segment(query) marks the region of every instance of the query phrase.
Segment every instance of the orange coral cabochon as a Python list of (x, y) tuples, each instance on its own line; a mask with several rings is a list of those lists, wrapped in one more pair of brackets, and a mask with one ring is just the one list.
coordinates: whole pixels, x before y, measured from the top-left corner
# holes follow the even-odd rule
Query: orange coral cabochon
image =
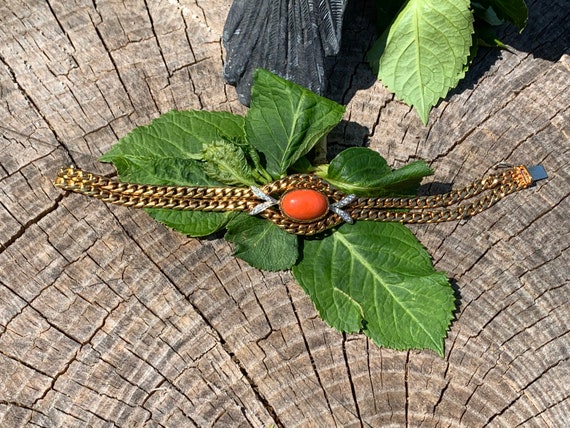
[(281, 198), (280, 203), (281, 211), (288, 217), (293, 220), (300, 222), (310, 222), (315, 221), (323, 217), (329, 211), (329, 203), (327, 197), (322, 193), (318, 191), (310, 189), (297, 189), (286, 192)]

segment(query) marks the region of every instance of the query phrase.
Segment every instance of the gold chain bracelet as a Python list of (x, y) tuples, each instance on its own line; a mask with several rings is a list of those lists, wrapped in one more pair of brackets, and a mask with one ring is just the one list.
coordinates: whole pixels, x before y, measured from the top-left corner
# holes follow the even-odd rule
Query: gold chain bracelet
[(163, 186), (126, 183), (72, 167), (62, 168), (54, 182), (56, 187), (96, 198), (106, 202), (136, 208), (155, 208), (219, 212), (230, 211), (246, 212), (266, 218), (289, 233), (301, 235), (314, 235), (345, 222), (352, 223), (357, 220), (390, 221), (405, 223), (435, 223), (468, 218), (490, 207), (510, 193), (526, 188), (538, 180), (547, 178), (544, 168), (540, 165), (532, 167), (517, 166), (489, 176), (459, 189), (442, 194), (409, 198), (391, 197), (365, 198), (344, 194), (316, 175), (306, 174), (291, 175), (261, 187), (205, 187)]

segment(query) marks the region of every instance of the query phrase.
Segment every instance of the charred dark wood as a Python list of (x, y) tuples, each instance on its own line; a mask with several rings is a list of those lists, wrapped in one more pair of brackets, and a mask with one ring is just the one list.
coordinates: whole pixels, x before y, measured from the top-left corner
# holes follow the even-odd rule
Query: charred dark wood
[(224, 77), (228, 83), (235, 85), (240, 102), (249, 105), (253, 74), (256, 68), (263, 68), (320, 94), (326, 89), (325, 56), (337, 55), (340, 48), (343, 16), (347, 0), (274, 0), (266, 1), (244, 0), (234, 0), (226, 21), (223, 34), (223, 42), (227, 53), (224, 68)]

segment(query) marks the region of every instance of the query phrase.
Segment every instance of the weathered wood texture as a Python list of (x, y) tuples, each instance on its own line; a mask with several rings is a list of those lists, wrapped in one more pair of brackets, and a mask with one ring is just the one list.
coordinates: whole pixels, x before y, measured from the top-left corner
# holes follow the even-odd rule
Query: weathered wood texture
[[(570, 14), (567, 0), (529, 0), (530, 22), (522, 36), (509, 29), (502, 35), (514, 50), (482, 52), (462, 86), (432, 112), (429, 126), (422, 126), (418, 116), (373, 80), (362, 58), (372, 30), (364, 18), (350, 19), (340, 61), (331, 63), (331, 96), (347, 104), (346, 121), (333, 133), (333, 149), (368, 142), (394, 165), (423, 157), (437, 169), (434, 181), (459, 185), (488, 173), (497, 161), (528, 164), (543, 163), (551, 177), (536, 187), (514, 195), (467, 222), (412, 228), (434, 257), (438, 269), (448, 272), (460, 294), (460, 309), (447, 338), (445, 359), (427, 351), (397, 352), (377, 348), (362, 335), (341, 335), (325, 325), (289, 273), (262, 273), (233, 258), (231, 245), (220, 239), (191, 240), (155, 223), (143, 212), (110, 206), (76, 195), (65, 195), (50, 185), (58, 167), (73, 162), (87, 169), (111, 171), (95, 159), (131, 130), (172, 109), (212, 109), (243, 113), (232, 88), (222, 82), (223, 49), (219, 42), (229, 0), (28, 2), (11, 0), (0, 3), (0, 157), (0, 426), (271, 426), (510, 426), (561, 427), (569, 420), (569, 283)], [(370, 7), (356, 0), (355, 8)]]

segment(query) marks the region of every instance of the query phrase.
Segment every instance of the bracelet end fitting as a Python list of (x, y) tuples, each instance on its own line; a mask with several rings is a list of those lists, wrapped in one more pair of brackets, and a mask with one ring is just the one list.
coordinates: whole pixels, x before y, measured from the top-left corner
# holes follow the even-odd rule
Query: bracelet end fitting
[(537, 165), (533, 166), (527, 167), (527, 170), (530, 175), (532, 179), (533, 183), (537, 181), (542, 180), (548, 178), (548, 176), (545, 169), (542, 165)]

